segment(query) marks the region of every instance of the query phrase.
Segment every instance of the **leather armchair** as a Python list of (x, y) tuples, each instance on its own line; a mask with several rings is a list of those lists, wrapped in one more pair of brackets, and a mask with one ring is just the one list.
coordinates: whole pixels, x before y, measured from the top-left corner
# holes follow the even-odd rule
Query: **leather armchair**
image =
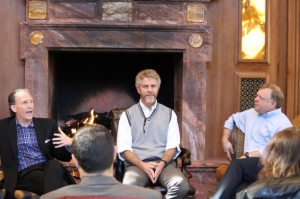
[[(30, 199), (38, 199), (40, 196), (32, 192), (21, 190), (16, 190), (14, 194), (14, 198), (19, 199), (27, 198)], [(0, 199), (4, 199), (5, 197), (5, 193), (6, 193), (4, 188), (2, 189), (0, 189)], [(3, 172), (1, 168), (1, 159), (0, 162), (0, 181), (3, 180), (4, 177)]]
[[(179, 156), (178, 156), (176, 160), (177, 164), (177, 168), (181, 170), (184, 174), (188, 180), (193, 176), (186, 170), (187, 165), (191, 165), (191, 161), (190, 158), (191, 154), (189, 150), (185, 148), (181, 147), (181, 152)], [(115, 109), (111, 110), (110, 114), (111, 120), (111, 132), (116, 142), (119, 121), (121, 114), (127, 109), (123, 108), (125, 109)], [(125, 172), (124, 162), (117, 158), (117, 160), (115, 163), (115, 175), (116, 179), (122, 182), (124, 172)], [(194, 199), (195, 197), (195, 188), (190, 185), (190, 188), (187, 195), (186, 195), (185, 199)], [(156, 185), (152, 185), (147, 188), (150, 188), (159, 191), (164, 195), (167, 191), (164, 187)]]
[(293, 176), (295, 177), (279, 178), (268, 178), (260, 180), (256, 182), (255, 182), (245, 189), (241, 191), (236, 194), (236, 199), (272, 199), (293, 198), (300, 198), (300, 186), (299, 188), (300, 181), (300, 177), (298, 176)]

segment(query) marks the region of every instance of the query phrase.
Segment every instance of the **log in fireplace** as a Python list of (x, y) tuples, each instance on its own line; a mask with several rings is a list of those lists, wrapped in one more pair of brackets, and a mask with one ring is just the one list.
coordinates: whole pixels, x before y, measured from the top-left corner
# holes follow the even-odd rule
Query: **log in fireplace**
[[(136, 103), (137, 98), (134, 86), (134, 77), (138, 71), (146, 68), (155, 68), (162, 76), (162, 89), (159, 94), (160, 101), (174, 109), (178, 116), (181, 131), (182, 145), (191, 150), (193, 160), (204, 160), (205, 142), (206, 86), (206, 63), (211, 60), (212, 41), (211, 34), (211, 29), (207, 24), (207, 0), (176, 0), (153, 1), (121, 0), (26, 0), (26, 21), (20, 24), (20, 57), (25, 60), (25, 87), (29, 89), (36, 101), (35, 117), (50, 117), (57, 119), (64, 115), (87, 111), (93, 108), (100, 112), (110, 108), (126, 106)], [(90, 100), (85, 106), (81, 106), (83, 100)], [(82, 97), (80, 104), (75, 100)], [(101, 84), (102, 87), (94, 87), (95, 84)], [(86, 73), (87, 69), (93, 72)], [(118, 80), (109, 82), (114, 78)], [(116, 83), (121, 82), (121, 86)]]

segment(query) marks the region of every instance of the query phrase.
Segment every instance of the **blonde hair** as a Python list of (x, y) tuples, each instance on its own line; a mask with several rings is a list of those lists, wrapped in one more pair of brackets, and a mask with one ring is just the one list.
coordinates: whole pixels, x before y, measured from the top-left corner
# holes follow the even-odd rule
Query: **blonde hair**
[(265, 153), (262, 159), (262, 163), (264, 167), (263, 167), (259, 173), (259, 179), (268, 178), (279, 178), (300, 175), (300, 127), (294, 127), (292, 128), (288, 128), (276, 134), (267, 145)]
[(156, 80), (157, 80), (158, 88), (160, 88), (161, 80), (159, 75), (155, 70), (151, 69), (146, 69), (141, 71), (136, 75), (135, 82), (135, 87), (139, 87), (140, 85), (141, 80), (144, 78), (152, 78)]

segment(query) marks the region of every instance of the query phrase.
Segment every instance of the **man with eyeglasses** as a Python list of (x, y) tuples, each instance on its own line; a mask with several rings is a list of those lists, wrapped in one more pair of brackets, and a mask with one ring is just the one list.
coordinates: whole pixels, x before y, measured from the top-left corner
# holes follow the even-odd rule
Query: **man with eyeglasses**
[(218, 184), (216, 190), (211, 199), (224, 199), (235, 198), (237, 192), (238, 192), (245, 188), (253, 182), (257, 180), (257, 175), (262, 166), (260, 163), (260, 158), (263, 154), (265, 148), (267, 144), (274, 135), (280, 131), (293, 126), (291, 122), (281, 110), (281, 105), (283, 101), (284, 97), (283, 93), (277, 85), (271, 83), (267, 83), (260, 86), (254, 101), (254, 108), (241, 112), (232, 115), (225, 121), (222, 140), (222, 144), (225, 152), (231, 161), (231, 156), (234, 152), (232, 146), (229, 140), (230, 135), (233, 128), (234, 124), (245, 134), (244, 147), (244, 155), (237, 159), (232, 161)]
[[(6, 190), (6, 199), (13, 199), (15, 189), (33, 192), (39, 195), (56, 189), (69, 184), (76, 183), (70, 174), (58, 160), (67, 161), (71, 161), (71, 154), (67, 148), (62, 146), (71, 145), (71, 139), (60, 139), (66, 137), (60, 129), (60, 133), (57, 133), (58, 129), (57, 124), (54, 120), (45, 118), (37, 118), (33, 117), (34, 107), (34, 102), (31, 95), (27, 89), (17, 89), (9, 95), (8, 100), (11, 117), (0, 120), (0, 151), (2, 167), (5, 179), (4, 186)], [(68, 141), (68, 143), (61, 144), (60, 141)]]
[(189, 183), (181, 171), (176, 168), (176, 164), (174, 160), (180, 153), (180, 146), (179, 148), (180, 138), (179, 129), (176, 115), (173, 110), (157, 102), (156, 98), (160, 87), (161, 79), (155, 70), (147, 69), (138, 73), (135, 80), (135, 84), (137, 91), (140, 95), (140, 101), (122, 113), (119, 123), (117, 141), (117, 145), (119, 158), (125, 161), (126, 170), (123, 179), (123, 183), (144, 187), (151, 183), (159, 183), (168, 189), (165, 198), (184, 198), (189, 189)]

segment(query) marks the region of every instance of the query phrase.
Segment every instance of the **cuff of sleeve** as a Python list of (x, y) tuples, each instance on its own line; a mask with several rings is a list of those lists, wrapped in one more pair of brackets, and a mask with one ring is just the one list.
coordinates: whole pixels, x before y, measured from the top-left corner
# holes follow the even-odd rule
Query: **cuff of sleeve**
[(65, 146), (66, 150), (71, 153), (72, 153), (72, 147), (70, 146)]
[(173, 159), (176, 159), (179, 155), (181, 152), (180, 147), (179, 146), (175, 146), (169, 147), (169, 145), (166, 149), (166, 151), (169, 149), (176, 148), (177, 150), (177, 151)]

